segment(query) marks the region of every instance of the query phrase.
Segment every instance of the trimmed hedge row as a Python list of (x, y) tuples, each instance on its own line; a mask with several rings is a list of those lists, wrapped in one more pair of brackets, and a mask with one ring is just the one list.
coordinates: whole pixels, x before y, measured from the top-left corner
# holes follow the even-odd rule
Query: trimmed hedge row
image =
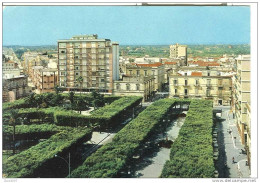
[[(15, 102), (11, 102), (3, 103), (2, 108), (4, 110), (15, 109), (24, 108), (28, 108), (30, 107), (27, 102), (26, 99), (27, 99), (26, 97), (13, 101)], [(120, 96), (112, 96), (104, 95), (104, 101), (109, 104), (121, 98)], [(90, 105), (92, 100), (93, 102), (94, 98), (90, 95), (92, 94), (82, 94), (81, 97), (85, 100), (90, 101), (89, 103)], [(69, 99), (69, 94), (67, 93), (61, 93), (60, 96), (65, 97), (66, 101), (67, 100)], [(76, 101), (80, 96), (80, 94), (75, 94), (74, 97)], [(36, 96), (44, 95), (46, 94), (36, 94)], [(32, 107), (37, 107), (36, 105)], [(54, 93), (53, 95), (55, 95)]]
[(174, 103), (174, 100), (164, 99), (156, 102), (151, 105), (138, 115), (138, 117), (133, 120), (129, 123), (121, 130), (117, 133), (112, 142), (103, 146), (85, 160), (84, 163), (72, 172), (71, 177), (92, 178), (111, 177), (115, 177), (121, 169), (125, 166), (127, 161), (132, 157), (134, 153), (157, 126)]
[[(55, 124), (61, 126), (90, 126), (98, 125), (102, 126), (107, 125), (113, 126), (113, 125), (117, 124), (118, 120), (117, 120), (124, 111), (137, 105), (142, 101), (142, 97), (130, 96), (132, 97), (123, 97), (113, 102), (109, 105), (107, 105), (92, 112), (91, 116), (85, 116), (75, 112), (71, 110), (66, 110), (62, 108), (57, 107), (49, 108), (35, 108), (19, 109), (19, 113), (22, 118), (27, 117), (27, 119), (40, 119), (42, 120), (47, 118)], [(8, 124), (8, 117), (6, 117), (3, 124)]]
[(52, 136), (47, 140), (36, 145), (20, 153), (10, 157), (7, 160), (3, 165), (3, 173), (5, 177), (12, 178), (17, 178), (28, 177), (32, 176), (35, 170), (40, 168), (43, 164), (50, 160), (54, 158), (56, 154), (59, 154), (67, 150), (71, 147), (84, 139), (87, 140), (91, 139), (91, 133), (92, 133), (91, 129), (83, 128), (74, 128), (69, 131), (65, 130), (56, 134)]
[[(55, 132), (59, 132), (65, 130), (70, 130), (73, 128), (69, 127), (57, 126), (53, 124), (41, 124), (37, 125), (33, 124), (34, 125), (16, 125), (15, 130), (15, 134), (18, 135), (26, 135), (38, 133), (44, 133)], [(11, 126), (4, 125), (3, 128), (3, 134), (4, 136), (9, 135), (13, 135), (13, 127)]]
[(214, 177), (214, 165), (213, 158), (212, 135), (213, 118), (212, 109), (212, 101), (204, 100), (191, 100), (190, 108), (187, 115), (184, 123), (181, 129), (180, 129), (178, 137), (173, 144), (171, 150), (170, 156), (170, 160), (165, 163), (161, 176), (161, 177), (166, 178), (210, 178)]
[(28, 107), (26, 103), (26, 99), (24, 98), (16, 100), (13, 102), (11, 102), (3, 103), (2, 108), (4, 110), (12, 109), (17, 108), (24, 108)]

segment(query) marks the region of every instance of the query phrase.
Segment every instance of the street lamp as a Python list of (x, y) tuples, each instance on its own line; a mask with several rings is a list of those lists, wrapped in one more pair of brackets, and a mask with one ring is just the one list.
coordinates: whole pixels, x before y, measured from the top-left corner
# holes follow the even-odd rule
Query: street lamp
[(64, 158), (57, 155), (54, 156), (59, 158), (63, 159), (67, 164), (69, 169), (69, 179), (70, 177), (70, 151), (69, 153), (69, 162), (65, 159)]

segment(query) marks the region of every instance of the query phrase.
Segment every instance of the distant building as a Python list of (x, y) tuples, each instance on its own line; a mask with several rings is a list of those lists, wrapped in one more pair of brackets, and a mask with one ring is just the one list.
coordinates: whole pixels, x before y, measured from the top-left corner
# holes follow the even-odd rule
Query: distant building
[(164, 83), (165, 83), (164, 74), (165, 73), (164, 66), (162, 63), (155, 63), (151, 64), (129, 64), (125, 65), (126, 75), (133, 76), (154, 76), (155, 80), (155, 90), (160, 91), (162, 91)]
[(153, 96), (154, 92), (155, 82), (155, 78), (152, 76), (123, 76), (122, 80), (116, 81), (114, 81), (114, 87), (113, 94), (119, 96), (129, 96), (127, 95), (141, 96), (143, 97), (143, 101), (147, 101), (148, 100)]
[(32, 81), (36, 89), (36, 91), (34, 92), (39, 93), (54, 92), (54, 88), (57, 84), (58, 73), (57, 69), (43, 68), (43, 66), (36, 66), (32, 68), (33, 72), (33, 74)]
[[(85, 35), (75, 36), (70, 39), (62, 40), (58, 40), (58, 82), (59, 86), (65, 90), (80, 90), (81, 86), (83, 91), (87, 91), (97, 90), (101, 92), (105, 92), (112, 93), (113, 86), (113, 82), (119, 79), (119, 43), (111, 43), (111, 40), (107, 39), (98, 39), (98, 37), (95, 33), (94, 35)], [(80, 76), (84, 79), (82, 83), (78, 83), (77, 80)]]
[(10, 61), (3, 62), (2, 69), (3, 78), (7, 77), (8, 78), (12, 77), (19, 76), (21, 72), (20, 71), (20, 70), (17, 65), (14, 61), (8, 60)]
[(3, 102), (11, 102), (16, 100), (20, 98), (28, 96), (30, 92), (30, 87), (28, 87), (27, 79), (28, 77), (24, 75), (19, 75), (21, 76), (17, 76), (8, 78), (9, 77), (3, 78), (3, 88), (2, 92)]
[(187, 65), (187, 45), (179, 45), (178, 43), (174, 45), (170, 45), (170, 58), (175, 59), (180, 59), (180, 65)]
[(197, 72), (193, 71), (188, 76), (187, 72), (182, 75), (182, 74), (175, 75), (171, 75), (169, 81), (169, 87), (170, 97), (177, 98), (190, 98), (205, 99), (209, 99), (213, 100), (213, 104), (216, 105), (230, 105), (231, 101), (232, 92), (231, 91), (232, 83), (231, 76), (203, 76), (202, 72)]

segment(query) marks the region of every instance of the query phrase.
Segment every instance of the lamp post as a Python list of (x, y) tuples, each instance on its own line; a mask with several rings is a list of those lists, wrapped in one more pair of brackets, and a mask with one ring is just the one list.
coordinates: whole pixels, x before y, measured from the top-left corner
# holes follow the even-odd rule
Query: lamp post
[(65, 159), (64, 158), (57, 155), (54, 156), (59, 158), (63, 159), (67, 164), (69, 169), (69, 179), (70, 177), (70, 151), (69, 153), (69, 162)]

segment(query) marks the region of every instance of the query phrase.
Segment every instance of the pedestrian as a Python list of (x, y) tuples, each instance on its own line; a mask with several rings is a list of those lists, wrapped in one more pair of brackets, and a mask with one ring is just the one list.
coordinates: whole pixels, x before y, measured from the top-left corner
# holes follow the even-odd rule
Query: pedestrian
[(231, 130), (229, 130), (229, 134), (231, 135)]
[(234, 157), (232, 157), (232, 158), (232, 162), (234, 165), (235, 161)]

